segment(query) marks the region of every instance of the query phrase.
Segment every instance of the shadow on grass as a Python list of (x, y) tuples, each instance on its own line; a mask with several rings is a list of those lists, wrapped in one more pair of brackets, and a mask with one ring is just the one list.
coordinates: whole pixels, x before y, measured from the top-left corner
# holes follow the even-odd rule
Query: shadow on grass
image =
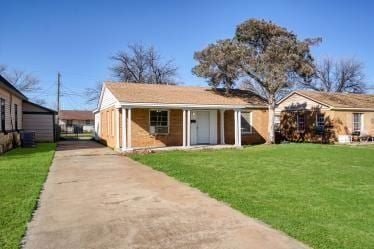
[(53, 143), (38, 143), (37, 142), (36, 147), (29, 148), (25, 148), (19, 147), (12, 150), (4, 154), (0, 157), (0, 162), (2, 157), (3, 158), (7, 158), (8, 161), (9, 159), (10, 158), (14, 159), (21, 158), (37, 156), (38, 154), (51, 152), (55, 150), (57, 144)]

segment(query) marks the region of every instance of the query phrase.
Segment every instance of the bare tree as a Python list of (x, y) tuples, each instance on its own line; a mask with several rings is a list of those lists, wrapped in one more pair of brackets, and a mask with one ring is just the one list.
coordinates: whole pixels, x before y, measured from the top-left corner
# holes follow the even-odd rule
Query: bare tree
[(6, 67), (3, 72), (5, 78), (11, 83), (20, 91), (27, 94), (28, 93), (32, 93), (41, 90), (40, 86), (40, 82), (38, 78), (35, 76), (22, 70), (16, 69), (9, 71), (6, 70)]
[(88, 104), (92, 104), (98, 102), (98, 101), (100, 97), (102, 86), (102, 82), (96, 82), (95, 87), (89, 88), (85, 88), (86, 99), (86, 103)]
[(306, 88), (312, 89), (317, 91), (336, 92), (345, 92), (362, 93), (366, 91), (367, 89), (365, 82), (364, 66), (362, 62), (357, 60), (354, 58), (341, 59), (336, 61), (330, 57), (325, 57), (321, 62), (316, 64), (315, 80), (308, 82), (302, 82), (301, 85)]
[(110, 58), (114, 61), (114, 65), (111, 69), (115, 77), (121, 81), (139, 83), (162, 84), (176, 84), (177, 68), (172, 60), (163, 61), (159, 53), (151, 46), (147, 48), (139, 44), (129, 44), (127, 50), (118, 52)]

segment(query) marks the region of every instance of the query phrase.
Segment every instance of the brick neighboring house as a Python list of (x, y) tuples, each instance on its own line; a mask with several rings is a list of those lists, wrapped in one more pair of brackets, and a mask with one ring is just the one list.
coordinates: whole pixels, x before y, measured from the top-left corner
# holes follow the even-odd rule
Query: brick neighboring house
[(60, 110), (59, 113), (59, 125), (61, 129), (61, 131), (66, 132), (74, 132), (74, 129), (77, 128), (81, 131), (84, 132), (93, 132), (94, 130), (94, 115), (92, 111), (74, 110)]
[(276, 121), (277, 120), (279, 131), (284, 138), (291, 141), (310, 141), (314, 142), (323, 140), (332, 142), (345, 139), (353, 135), (369, 137), (374, 135), (374, 94), (332, 93), (302, 90), (293, 92), (278, 102)]
[(180, 146), (186, 148), (194, 145), (205, 144), (215, 145), (220, 144), (229, 144), (237, 146), (248, 144), (263, 143), (267, 135), (267, 127), (268, 115), (266, 101), (249, 91), (236, 90), (229, 96), (225, 96), (223, 91), (200, 87), (145, 84), (104, 82), (97, 110), (95, 110), (95, 138), (117, 150), (126, 151), (138, 148), (147, 148), (173, 146)]

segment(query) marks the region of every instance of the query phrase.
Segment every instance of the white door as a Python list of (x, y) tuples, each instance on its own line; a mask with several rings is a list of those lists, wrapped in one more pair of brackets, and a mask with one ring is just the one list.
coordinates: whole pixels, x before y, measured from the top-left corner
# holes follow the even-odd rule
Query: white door
[(196, 126), (197, 132), (197, 144), (209, 144), (210, 142), (210, 112), (208, 111), (198, 111), (197, 114), (197, 122)]

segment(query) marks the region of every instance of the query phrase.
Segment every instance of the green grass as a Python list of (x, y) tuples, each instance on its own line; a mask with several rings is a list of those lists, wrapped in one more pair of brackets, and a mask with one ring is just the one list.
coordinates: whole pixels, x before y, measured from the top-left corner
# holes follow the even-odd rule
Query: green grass
[(17, 148), (1, 156), (0, 157), (0, 248), (4, 249), (13, 248), (19, 248), (20, 241), (25, 231), (27, 223), (31, 217), (33, 211), (36, 206), (40, 191), (45, 180), (55, 151), (55, 144), (51, 143), (37, 144), (37, 148)]
[(135, 154), (130, 157), (163, 172), (195, 187), (215, 198), (223, 201), (245, 214), (259, 219), (270, 225), (315, 248), (374, 248), (374, 146), (344, 146), (309, 144), (286, 144), (270, 146), (263, 145), (249, 147), (239, 150), (196, 151), (192, 152), (178, 151), (141, 155)]

